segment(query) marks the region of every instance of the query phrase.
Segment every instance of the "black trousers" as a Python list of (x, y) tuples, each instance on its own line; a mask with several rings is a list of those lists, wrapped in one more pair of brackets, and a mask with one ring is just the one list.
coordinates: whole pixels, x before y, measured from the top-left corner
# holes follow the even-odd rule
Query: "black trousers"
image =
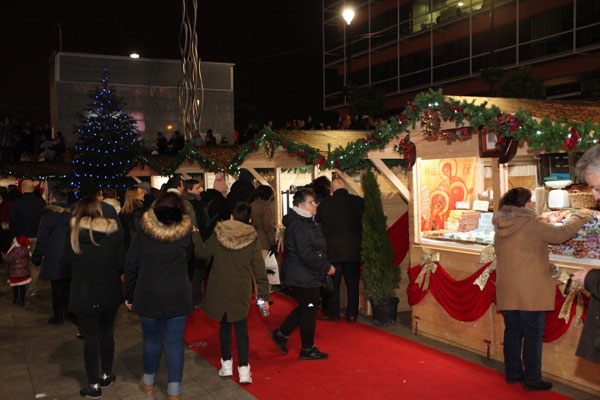
[(19, 286), (14, 286), (12, 287), (13, 293), (13, 302), (15, 302), (18, 300), (22, 302), (24, 302), (26, 291), (27, 285), (17, 285)]
[(342, 276), (343, 276), (347, 289), (347, 300), (346, 317), (358, 317), (359, 297), (360, 267), (360, 262), (333, 262), (331, 263), (335, 268), (335, 273), (333, 277), (334, 288), (334, 292), (324, 300), (324, 308), (327, 314), (330, 319), (339, 319), (340, 313), (340, 288)]
[(314, 345), (314, 336), (316, 324), (316, 314), (318, 303), (320, 296), (320, 287), (308, 288), (298, 287), (294, 286), (294, 296), (299, 305), (288, 315), (279, 328), (280, 332), (287, 337), (296, 327), (300, 327), (301, 342), (303, 349), (311, 349)]
[(545, 326), (545, 311), (526, 311), (512, 310), (503, 312), (505, 325), (504, 340), (505, 376), (509, 379), (515, 379), (523, 377), (525, 383), (533, 385), (539, 383), (541, 379), (542, 351), (543, 347), (543, 337)]
[(194, 264), (193, 265), (192, 288), (192, 296), (193, 302), (196, 306), (203, 301), (203, 296), (208, 277), (208, 273), (212, 262), (212, 258), (208, 260), (196, 259), (190, 263)]
[(232, 324), (236, 335), (236, 340), (238, 355), (238, 366), (248, 366), (249, 340), (247, 322), (247, 318), (232, 323), (226, 322), (226, 315), (225, 313), (220, 323), (219, 335), (222, 357), (223, 360), (232, 360), (231, 348), (232, 336)]
[(68, 302), (70, 285), (70, 280), (61, 279), (59, 280), (51, 280), (52, 296), (52, 305), (54, 317), (62, 321), (64, 318), (68, 306)]
[(99, 365), (104, 373), (111, 374), (114, 355), (114, 342), (113, 327), (118, 308), (118, 306), (101, 312), (87, 313), (78, 313), (77, 317), (79, 324), (79, 328), (84, 337), (84, 361), (88, 384), (92, 385), (100, 382), (100, 372)]

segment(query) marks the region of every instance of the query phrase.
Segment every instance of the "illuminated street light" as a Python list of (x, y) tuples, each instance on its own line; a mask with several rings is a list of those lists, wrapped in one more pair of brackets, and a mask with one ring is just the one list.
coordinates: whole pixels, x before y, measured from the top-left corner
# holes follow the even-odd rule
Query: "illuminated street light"
[(458, 7), (463, 7), (464, 5), (465, 4), (461, 1), (457, 3)]
[(131, 53), (130, 56), (130, 58), (134, 59), (138, 59), (140, 56), (139, 54), (134, 52), (135, 53)]
[(347, 24), (350, 25), (355, 15), (355, 11), (351, 8), (347, 8), (343, 11), (342, 15)]

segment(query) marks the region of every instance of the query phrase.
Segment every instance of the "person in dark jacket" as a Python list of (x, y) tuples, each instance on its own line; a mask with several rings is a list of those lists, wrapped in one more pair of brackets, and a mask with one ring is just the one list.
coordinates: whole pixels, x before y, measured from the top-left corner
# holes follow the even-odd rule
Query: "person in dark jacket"
[(240, 383), (252, 383), (250, 365), (248, 360), (249, 344), (247, 321), (253, 285), (253, 277), (255, 278), (259, 293), (265, 301), (263, 308), (269, 310), (269, 285), (256, 230), (250, 225), (251, 207), (248, 203), (238, 203), (229, 220), (219, 222), (209, 240), (205, 244), (197, 231), (192, 234), (197, 258), (214, 257), (213, 264), (207, 287), (207, 294), (205, 310), (207, 315), (220, 323), (221, 366), (219, 376), (233, 376), (233, 364), (231, 350), (231, 339), (232, 326), (235, 331), (238, 351), (238, 371)]
[(230, 214), (238, 202), (245, 202), (249, 204), (252, 204), (256, 197), (256, 192), (253, 184), (254, 176), (246, 169), (241, 169), (238, 180), (231, 186), (229, 193), (227, 196), (227, 204)]
[(84, 359), (88, 385), (81, 389), (80, 395), (89, 398), (102, 398), (102, 389), (112, 385), (116, 378), (112, 371), (114, 352), (114, 342), (113, 327), (118, 308), (122, 302), (120, 277), (122, 273), (125, 254), (121, 238), (115, 221), (103, 217), (100, 203), (96, 197), (88, 197), (79, 201), (73, 213), (70, 234), (65, 242), (65, 247), (60, 261), (62, 276), (71, 279), (69, 302), (69, 310), (76, 315), (80, 329), (84, 337)]
[[(573, 278), (573, 282), (589, 291), (591, 295), (586, 317), (579, 343), (576, 351), (576, 355), (596, 364), (600, 364), (600, 269), (585, 269), (574, 273)], [(596, 146), (589, 150), (581, 157), (576, 166), (576, 172), (580, 181), (585, 182), (591, 187), (593, 196), (596, 201), (600, 201), (600, 147)]]
[(30, 271), (29, 265), (31, 256), (30, 251), (30, 242), (25, 236), (21, 235), (14, 238), (13, 243), (6, 253), (2, 252), (2, 260), (7, 269), (8, 281), (13, 290), (13, 304), (20, 306), (25, 306), (25, 288), (27, 284), (31, 282)]
[(37, 243), (31, 259), (32, 263), (37, 266), (42, 266), (40, 278), (51, 282), (53, 316), (48, 319), (48, 324), (62, 324), (68, 307), (69, 288), (70, 282), (61, 275), (60, 266), (60, 261), (65, 245), (65, 239), (70, 229), (71, 212), (67, 203), (67, 192), (59, 189), (51, 191), (49, 197), (50, 205), (46, 206), (42, 215), (37, 235)]
[(125, 304), (130, 310), (139, 315), (144, 335), (143, 354), (144, 373), (140, 383), (140, 388), (148, 394), (153, 393), (154, 383), (164, 337), (165, 354), (168, 370), (168, 382), (167, 391), (170, 399), (180, 399), (184, 357), (184, 334), (186, 317), (193, 309), (190, 285), (187, 272), (187, 264), (193, 250), (191, 235), (193, 224), (181, 197), (176, 193), (166, 192), (158, 198), (153, 207), (144, 214), (140, 222), (140, 227), (129, 248), (125, 266)]
[[(22, 193), (21, 197), (14, 200), (10, 211), (9, 220), (9, 228), (11, 237), (21, 236), (26, 236), (29, 240), (31, 244), (30, 248), (34, 252), (37, 240), (37, 234), (41, 217), (46, 204), (44, 200), (39, 195), (34, 192), (34, 181), (26, 179), (22, 181), (21, 189)], [(39, 287), (39, 280), (40, 268), (32, 264), (31, 267), (31, 280), (30, 289), (27, 295), (35, 296)]]
[(300, 360), (320, 360), (328, 358), (328, 354), (321, 352), (314, 344), (314, 336), (316, 324), (316, 312), (320, 295), (320, 288), (325, 275), (335, 275), (335, 268), (328, 262), (326, 250), (326, 243), (320, 228), (314, 220), (317, 209), (314, 191), (304, 188), (296, 192), (293, 199), (293, 206), (282, 220), (285, 226), (283, 274), (284, 282), (293, 288), (298, 305), (286, 318), (279, 328), (270, 333), (271, 337), (275, 343), (284, 353), (288, 352), (286, 345), (290, 333), (299, 325), (302, 345), (300, 353)]
[(137, 187), (130, 187), (126, 190), (124, 203), (120, 213), (120, 217), (124, 230), (123, 235), (123, 239), (125, 250), (129, 249), (130, 244), (138, 229), (140, 220), (145, 210), (142, 190)]
[(358, 315), (360, 270), (361, 252), (362, 218), (364, 210), (364, 200), (360, 197), (349, 193), (343, 180), (338, 178), (333, 180), (332, 185), (333, 195), (323, 200), (318, 207), (316, 221), (322, 224), (322, 229), (327, 245), (327, 251), (328, 259), (335, 268), (336, 272), (333, 277), (334, 291), (327, 299), (327, 313), (319, 319), (331, 321), (339, 321), (340, 315), (340, 287), (342, 274), (347, 288), (347, 300), (346, 317), (349, 322), (355, 322)]
[[(117, 212), (114, 207), (102, 201), (102, 192), (94, 181), (84, 181), (80, 186), (78, 194), (78, 198), (81, 199), (88, 197), (96, 197), (100, 201), (102, 213), (103, 217), (109, 219), (113, 219), (117, 224), (119, 234), (122, 238), (123, 232), (123, 227), (121, 221)], [(72, 211), (76, 208), (77, 202), (75, 202), (70, 205)]]

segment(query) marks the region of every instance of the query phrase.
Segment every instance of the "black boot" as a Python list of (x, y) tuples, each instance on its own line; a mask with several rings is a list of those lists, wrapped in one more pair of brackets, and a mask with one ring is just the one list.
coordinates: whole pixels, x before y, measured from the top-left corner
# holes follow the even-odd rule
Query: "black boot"
[(100, 376), (100, 385), (102, 389), (106, 389), (114, 384), (116, 380), (116, 376), (113, 374), (107, 374), (103, 372)]
[(286, 346), (288, 338), (282, 334), (280, 330), (276, 328), (276, 330), (270, 332), (270, 336), (274, 342), (281, 351), (286, 354), (288, 353), (288, 350)]
[(524, 385), (524, 389), (527, 391), (544, 391), (551, 390), (553, 386), (554, 385), (550, 382), (549, 382), (541, 380), (540, 381), (534, 384), (530, 384), (526, 383)]
[(299, 357), (302, 360), (324, 360), (328, 358), (328, 354), (326, 353), (321, 352), (317, 347), (313, 345), (313, 347), (309, 349), (301, 349), (301, 351)]
[(101, 399), (102, 397), (102, 393), (101, 389), (100, 384), (96, 383), (98, 384), (94, 384), (86, 386), (80, 390), (80, 396), (92, 399)]

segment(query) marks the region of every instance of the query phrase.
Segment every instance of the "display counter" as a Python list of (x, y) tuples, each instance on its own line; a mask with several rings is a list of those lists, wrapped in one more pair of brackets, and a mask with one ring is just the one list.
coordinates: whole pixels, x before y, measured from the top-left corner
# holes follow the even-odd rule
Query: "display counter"
[[(448, 226), (447, 221), (456, 202), (464, 201), (473, 204), (477, 192), (485, 190), (483, 182), (485, 172), (482, 160), (456, 160), (451, 167), (470, 171), (474, 167), (474, 176), (462, 174), (460, 184), (448, 170), (449, 159), (417, 161), (413, 175), (412, 187), (421, 189), (413, 191), (413, 205), (409, 214), (411, 241), (408, 297), (411, 304), (413, 332), (485, 355), (492, 359), (503, 361), (503, 343), (504, 321), (501, 313), (497, 312), (495, 306), (495, 259), (488, 244), (494, 239), (485, 241), (453, 239), (446, 237), (456, 226)], [(600, 366), (574, 356), (583, 325), (578, 320), (585, 309), (586, 295), (581, 289), (566, 297), (561, 294), (561, 283), (557, 281), (557, 296), (555, 313), (548, 313), (542, 364), (542, 374), (553, 380), (565, 383), (590, 393), (600, 395)], [(570, 273), (583, 268), (600, 268), (600, 260), (595, 258), (576, 258), (568, 255), (550, 254), (550, 261), (558, 266), (563, 278)], [(508, 182), (509, 173), (504, 176), (503, 187), (516, 186)], [(538, 179), (534, 175), (532, 183)]]

